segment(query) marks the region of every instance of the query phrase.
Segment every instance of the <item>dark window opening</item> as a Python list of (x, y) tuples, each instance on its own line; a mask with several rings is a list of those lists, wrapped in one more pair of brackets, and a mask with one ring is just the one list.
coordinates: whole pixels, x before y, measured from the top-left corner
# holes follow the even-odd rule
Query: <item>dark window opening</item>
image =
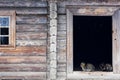
[(73, 39), (74, 37), (73, 42), (73, 70), (76, 71), (83, 71), (83, 70), (80, 65), (83, 62), (87, 64), (89, 63), (93, 65), (94, 65), (95, 68), (94, 71), (111, 71), (113, 70), (102, 69), (104, 70), (101, 69), (101, 63), (106, 69), (106, 64), (110, 64), (112, 67), (112, 16), (73, 16)]
[(1, 28), (0, 31), (1, 31), (1, 35), (9, 35), (9, 29), (7, 28)]
[(0, 45), (8, 45), (9, 43), (9, 16), (1, 16), (0, 19)]
[(0, 37), (1, 45), (8, 45), (9, 43), (9, 38), (7, 37)]

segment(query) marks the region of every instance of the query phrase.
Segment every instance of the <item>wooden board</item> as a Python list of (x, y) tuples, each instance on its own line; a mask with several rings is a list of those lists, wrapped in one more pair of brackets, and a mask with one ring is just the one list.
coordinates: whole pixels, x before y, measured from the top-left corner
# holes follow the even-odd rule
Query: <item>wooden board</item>
[(32, 15), (33, 16), (29, 15), (20, 15), (16, 17), (16, 23), (19, 24), (43, 24), (41, 23), (46, 24), (47, 22), (47, 16), (46, 16)]
[(47, 33), (45, 32), (18, 32), (16, 35), (16, 39), (19, 40), (39, 40), (43, 39), (46, 40), (47, 38)]
[(43, 1), (39, 0), (40, 1), (36, 0), (16, 0), (18, 1), (14, 0), (0, 0), (0, 7), (47, 7), (47, 2), (45, 1)]
[(25, 15), (44, 15), (48, 14), (47, 9), (48, 8), (40, 8), (42, 7), (38, 8), (24, 7), (18, 7), (20, 8), (16, 7), (18, 8), (14, 7), (9, 7), (11, 8), (4, 7), (0, 7), (0, 10), (4, 11), (15, 10), (17, 15), (22, 15), (20, 14)]
[(37, 25), (33, 24), (35, 25), (23, 24), (18, 24), (20, 25), (16, 25), (16, 31), (19, 32), (43, 32), (47, 31), (47, 24), (37, 24), (39, 25), (35, 24)]
[(38, 79), (45, 80), (46, 78), (46, 72), (0, 72), (0, 78), (3, 79), (9, 79), (7, 80), (12, 79), (20, 79), (31, 80), (29, 79), (34, 80)]
[(47, 76), (46, 77), (48, 71), (47, 70), (47, 43), (48, 35), (47, 37), (48, 25), (48, 5), (47, 1), (41, 0), (0, 0), (0, 11), (11, 11), (15, 10), (16, 12), (16, 34), (16, 45), (14, 49), (0, 49), (0, 80), (46, 80)]
[(37, 47), (17, 47), (14, 49), (8, 49), (6, 50), (7, 49), (1, 50), (0, 51), (0, 56), (45, 56), (46, 54), (46, 46), (41, 46)]
[(35, 65), (31, 64), (0, 64), (0, 72), (46, 72), (47, 71), (47, 67), (46, 64), (33, 64)]
[(24, 64), (22, 63), (27, 64), (39, 64), (37, 63), (42, 64), (46, 63), (46, 56), (0, 56), (0, 64)]
[(16, 40), (16, 46), (46, 46), (47, 44), (46, 40)]

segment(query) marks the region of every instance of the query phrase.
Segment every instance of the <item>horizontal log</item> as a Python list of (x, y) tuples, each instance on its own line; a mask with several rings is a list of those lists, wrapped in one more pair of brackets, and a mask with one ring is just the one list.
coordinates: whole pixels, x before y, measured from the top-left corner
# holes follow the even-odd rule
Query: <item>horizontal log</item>
[(62, 1), (64, 2), (59, 2), (58, 7), (61, 8), (66, 6), (67, 5), (67, 1)]
[(10, 80), (8, 79), (14, 80), (12, 79), (17, 79), (30, 80), (30, 79), (34, 80), (38, 79), (36, 80), (40, 79), (38, 80), (45, 80), (46, 78), (46, 72), (0, 72), (0, 79), (4, 79), (2, 80), (6, 79)]
[[(95, 79), (91, 78), (85, 78), (83, 79), (84, 78), (78, 80), (120, 80), (118, 79), (109, 79), (111, 78), (108, 79), (104, 78), (106, 79), (100, 78), (93, 78)], [(77, 80), (79, 79), (74, 79), (74, 77), (70, 78), (66, 80)]]
[[(66, 80), (66, 77), (58, 77), (57, 76), (58, 80)], [(67, 80), (68, 80), (68, 79), (67, 78)], [(77, 78), (77, 80), (78, 80), (78, 79)], [(80, 80), (80, 79), (79, 78), (79, 80)]]
[(58, 9), (58, 14), (64, 14), (65, 16), (66, 12), (66, 8), (64, 7), (61, 8), (60, 6)]
[(46, 46), (47, 44), (46, 40), (16, 40), (16, 45), (19, 46)]
[(16, 8), (13, 10), (16, 10), (16, 13), (19, 14), (48, 14), (47, 9), (48, 8)]
[(18, 1), (14, 0), (0, 0), (0, 7), (47, 7), (47, 2), (46, 1), (36, 0), (16, 0)]
[[(58, 7), (63, 8), (65, 8), (67, 4), (68, 5), (75, 5), (73, 6), (78, 5), (93, 5), (91, 6), (96, 5), (103, 5), (108, 6), (106, 5), (110, 6), (108, 5), (116, 6), (120, 6), (120, 5), (119, 1), (115, 0), (74, 0), (76, 1), (72, 0), (67, 1), (69, 0), (67, 0), (65, 1), (59, 2)], [(101, 3), (101, 1), (102, 1), (102, 2)]]
[(42, 63), (40, 64), (46, 63), (46, 56), (0, 56), (0, 64), (23, 64), (21, 63), (31, 64), (29, 63), (33, 64)]
[(58, 62), (62, 63), (66, 62), (66, 54), (63, 54), (59, 53), (57, 57)]
[(57, 76), (58, 80), (66, 80), (67, 72), (57, 72)]
[(19, 15), (19, 17), (18, 15), (16, 19), (17, 21), (16, 20), (17, 24), (42, 24), (42, 23), (46, 24), (47, 22), (47, 16), (46, 16), (32, 15), (33, 16), (29, 15)]
[(46, 72), (47, 71), (47, 67), (46, 64), (33, 64), (35, 65), (31, 64), (0, 64), (0, 72)]
[(58, 15), (58, 23), (67, 23), (67, 18), (66, 17), (68, 16), (64, 15)]
[[(78, 80), (118, 80), (120, 79), (118, 78), (119, 79), (115, 79), (113, 78), (114, 79), (110, 78), (106, 79), (107, 78), (102, 78), (98, 77), (100, 78), (84, 78)], [(76, 79), (73, 77), (66, 80), (77, 80), (79, 79)], [(64, 80), (64, 79), (63, 78), (63, 80)]]
[(58, 31), (61, 31), (64, 30), (62, 31), (66, 30), (67, 26), (67, 24), (65, 23), (59, 23), (58, 26)]
[(58, 72), (57, 75), (59, 77), (66, 77), (66, 72)]
[(61, 48), (66, 47), (67, 43), (66, 45), (67, 41), (66, 43), (66, 39), (64, 40), (57, 40), (57, 43), (60, 45), (56, 45)]
[(31, 25), (25, 24), (27, 25), (21, 24), (17, 25), (16, 26), (17, 30), (16, 28), (17, 32), (39, 32), (44, 31), (42, 32), (47, 31), (47, 24), (43, 24), (35, 25)]
[(19, 40), (34, 40), (47, 39), (47, 32), (18, 32), (20, 33), (16, 33), (16, 39)]
[(24, 77), (20, 76), (15, 76), (17, 77), (11, 76), (13, 77), (9, 77), (5, 76), (7, 77), (0, 77), (1, 80), (24, 80)]
[(57, 43), (60, 45), (57, 45), (58, 49), (57, 48), (58, 52), (58, 53), (62, 54), (66, 54), (66, 50), (67, 52), (66, 48), (67, 44), (66, 39), (62, 39), (64, 40), (57, 40)]
[(27, 78), (23, 76), (20, 77), (16, 76), (18, 77), (14, 76), (16, 77), (1, 77), (1, 80), (47, 80), (45, 79), (47, 78), (41, 79), (41, 76), (37, 76), (33, 77), (31, 76), (27, 77)]
[(48, 80), (45, 78), (40, 77), (42, 76), (28, 76), (30, 77), (25, 77), (25, 79), (23, 80)]
[[(57, 45), (57, 51), (58, 53), (63, 53), (63, 54), (66, 54), (66, 39), (59, 39), (59, 40), (57, 40), (57, 43), (58, 45)], [(50, 41), (48, 40), (48, 44), (47, 43), (48, 47), (47, 47), (48, 48), (48, 53), (49, 53), (49, 48), (50, 48)], [(49, 38), (48, 38), (49, 39)]]
[(57, 51), (58, 51), (59, 54), (66, 54), (67, 52), (67, 51), (66, 47), (58, 47)]
[(58, 54), (57, 58), (58, 62), (66, 62), (66, 40), (57, 40), (57, 43), (60, 45), (57, 45), (58, 50)]
[[(65, 31), (66, 29), (66, 25), (68, 24), (64, 23), (58, 23), (57, 26), (57, 30), (60, 31)], [(48, 21), (48, 25), (51, 25), (49, 23)]]
[(61, 40), (66, 39), (66, 33), (67, 35), (66, 31), (59, 31), (57, 32), (58, 36), (58, 40)]
[(63, 64), (58, 64), (57, 69), (58, 72), (66, 72), (66, 64), (65, 63)]
[(58, 62), (58, 64), (66, 64), (68, 62)]
[(17, 15), (33, 15), (31, 14), (36, 15), (34, 14), (39, 15), (47, 15), (48, 14), (47, 9), (48, 8), (27, 8), (29, 7), (26, 8), (22, 7), (18, 8), (14, 7), (15, 8), (11, 7), (9, 8), (3, 7), (5, 8), (1, 7), (0, 6), (0, 10), (5, 10), (3, 11), (7, 10), (5, 11), (14, 10), (15, 10)]
[(30, 47), (17, 47), (14, 49), (9, 49), (5, 50), (5, 49), (0, 50), (0, 56), (45, 56), (46, 54), (46, 46), (32, 47), (34, 46)]

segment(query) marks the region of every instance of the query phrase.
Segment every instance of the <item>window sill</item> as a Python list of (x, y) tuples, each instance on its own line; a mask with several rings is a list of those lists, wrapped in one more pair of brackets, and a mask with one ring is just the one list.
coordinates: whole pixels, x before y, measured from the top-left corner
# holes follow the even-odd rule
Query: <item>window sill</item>
[(99, 72), (101, 71), (93, 72), (85, 72), (75, 71), (71, 73), (68, 73), (67, 78), (70, 79), (97, 79), (95, 80), (100, 79), (120, 79), (120, 74), (116, 74), (112, 72)]
[(0, 48), (0, 50), (6, 50), (11, 49), (15, 49), (15, 46), (9, 45), (1, 45)]

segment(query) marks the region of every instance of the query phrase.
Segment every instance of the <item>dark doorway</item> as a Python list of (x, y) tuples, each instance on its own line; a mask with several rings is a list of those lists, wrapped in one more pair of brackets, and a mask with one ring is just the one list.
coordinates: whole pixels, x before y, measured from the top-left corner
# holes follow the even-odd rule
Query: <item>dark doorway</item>
[(112, 65), (112, 16), (73, 16), (73, 46), (74, 47), (73, 50), (73, 70), (76, 71), (80, 71), (82, 70), (80, 66), (80, 64), (81, 62), (90, 63), (94, 65), (96, 69), (96, 71), (99, 71), (99, 65), (102, 63), (106, 63), (104, 64), (108, 63)]

